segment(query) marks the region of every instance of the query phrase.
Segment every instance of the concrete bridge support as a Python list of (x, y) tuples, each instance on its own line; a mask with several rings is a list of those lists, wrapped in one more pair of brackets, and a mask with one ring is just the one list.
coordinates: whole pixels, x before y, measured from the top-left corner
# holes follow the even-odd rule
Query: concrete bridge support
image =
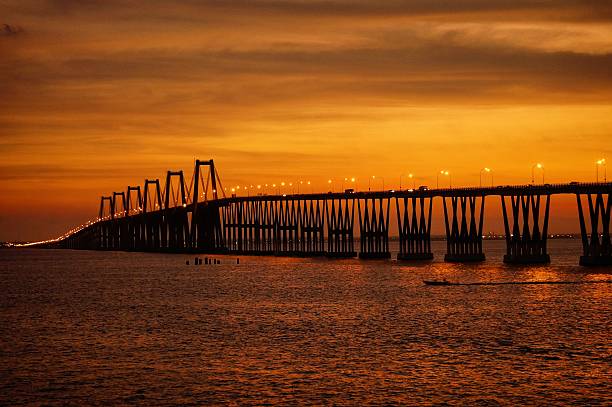
[(325, 208), (328, 235), (328, 246), (326, 256), (334, 258), (351, 258), (357, 255), (354, 248), (354, 216), (355, 208), (354, 199), (350, 198), (331, 198), (326, 200)]
[(325, 201), (317, 199), (316, 200), (298, 201), (299, 233), (299, 242), (298, 251), (300, 256), (323, 256), (325, 253), (324, 239), (325, 205)]
[[(365, 198), (362, 205), (362, 200), (358, 199), (358, 207), (360, 230), (360, 249), (359, 258), (364, 259), (385, 259), (390, 258), (389, 243), (389, 214), (390, 198)], [(361, 208), (363, 205), (363, 212)]]
[[(459, 196), (457, 197), (450, 197), (451, 209), (450, 216), (447, 206), (447, 197), (443, 197), (444, 213), (447, 247), (447, 251), (444, 260), (448, 262), (464, 262), (485, 261), (485, 256), (482, 249), (482, 234), (484, 214), (484, 204), (485, 200), (484, 196)], [(480, 200), (480, 205), (476, 205), (478, 200)], [(480, 207), (479, 212), (476, 206)]]
[(225, 240), (227, 243), (227, 248), (230, 252), (242, 254), (250, 254), (257, 255), (274, 253), (274, 231), (275, 223), (272, 217), (265, 218), (268, 222), (268, 229), (272, 232), (268, 237), (271, 243), (266, 250), (264, 250), (263, 239), (263, 233), (264, 229), (262, 224), (264, 207), (261, 202), (245, 201), (239, 201), (230, 203), (222, 208), (223, 214), (223, 224)]
[(294, 255), (298, 253), (299, 223), (299, 218), (296, 209), (297, 205), (295, 200), (280, 200), (275, 202), (276, 206), (275, 213), (276, 226), (275, 231), (275, 255)]
[(171, 252), (181, 252), (186, 250), (188, 246), (189, 232), (189, 227), (187, 210), (180, 206), (164, 210), (163, 234), (166, 236), (167, 245), (164, 247)]
[(196, 252), (215, 253), (223, 252), (227, 250), (226, 244), (224, 237), (223, 229), (221, 223), (222, 218), (220, 212), (225, 211), (226, 206), (220, 207), (217, 202), (206, 201), (197, 204), (197, 208), (192, 212), (192, 221), (190, 231), (190, 241), (189, 245), (191, 249)]
[(612, 265), (612, 247), (610, 233), (610, 221), (612, 205), (612, 194), (596, 193), (593, 201), (593, 194), (586, 194), (585, 196), (588, 203), (588, 219), (591, 221), (587, 230), (581, 196), (580, 194), (576, 194), (583, 249), (583, 254), (580, 258), (579, 265), (588, 266), (608, 266)]
[(95, 227), (89, 227), (81, 230), (73, 234), (66, 239), (60, 242), (49, 245), (48, 247), (53, 248), (77, 249), (84, 250), (98, 250), (100, 246), (99, 239), (99, 234)]
[(142, 234), (142, 217), (139, 213), (138, 215), (131, 215), (126, 218), (126, 226), (125, 230), (126, 236), (125, 240), (126, 242), (126, 250), (133, 251), (139, 251), (144, 249), (143, 239)]
[(396, 203), (399, 238), (399, 252), (397, 258), (399, 260), (430, 260), (434, 258), (431, 248), (431, 236), (432, 198), (427, 198), (428, 206), (426, 210), (426, 197), (406, 197), (400, 198), (396, 197)]
[[(521, 195), (510, 195), (510, 205), (512, 221), (512, 226), (510, 226), (509, 217), (506, 205), (506, 197), (501, 195), (506, 240), (507, 252), (503, 259), (505, 263), (525, 264), (538, 263), (546, 263), (550, 262), (550, 257), (547, 251), (547, 240), (550, 200), (550, 195), (530, 194), (525, 194)], [(541, 227), (540, 222), (541, 209), (540, 206), (542, 196), (545, 196), (546, 201), (544, 211), (544, 217)]]
[(110, 250), (110, 221), (102, 221), (97, 224), (96, 227), (98, 235), (98, 244), (99, 244), (98, 248), (101, 250)]

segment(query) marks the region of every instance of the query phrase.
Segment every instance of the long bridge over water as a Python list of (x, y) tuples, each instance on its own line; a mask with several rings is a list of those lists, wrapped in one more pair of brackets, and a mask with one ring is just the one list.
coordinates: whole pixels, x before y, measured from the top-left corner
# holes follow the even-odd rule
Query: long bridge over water
[(126, 190), (101, 197), (98, 219), (40, 246), (76, 249), (141, 251), (187, 253), (221, 253), (254, 255), (325, 256), (336, 258), (386, 259), (391, 257), (389, 247), (389, 225), (394, 210), (399, 233), (399, 260), (432, 260), (431, 231), (433, 199), (442, 199), (444, 214), (446, 241), (445, 261), (454, 262), (481, 261), (485, 259), (482, 243), (485, 199), (501, 199), (506, 247), (504, 262), (524, 264), (550, 262), (547, 246), (550, 202), (552, 194), (571, 194), (576, 196), (576, 206), (581, 232), (583, 253), (579, 261), (581, 265), (612, 265), (612, 250), (610, 226), (612, 183), (579, 183), (431, 189), (423, 187), (417, 189), (357, 192), (350, 190), (338, 193), (287, 194), (225, 197), (213, 159), (206, 161), (196, 160), (191, 184), (186, 183), (183, 171), (168, 171), (163, 189), (159, 179), (145, 181), (144, 186), (129, 186)]

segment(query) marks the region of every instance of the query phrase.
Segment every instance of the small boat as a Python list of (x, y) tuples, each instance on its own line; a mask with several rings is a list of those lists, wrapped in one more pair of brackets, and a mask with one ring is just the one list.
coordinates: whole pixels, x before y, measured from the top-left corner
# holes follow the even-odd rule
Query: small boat
[(452, 283), (445, 279), (441, 280), (423, 280), (424, 284), (427, 285), (443, 286), (452, 285)]

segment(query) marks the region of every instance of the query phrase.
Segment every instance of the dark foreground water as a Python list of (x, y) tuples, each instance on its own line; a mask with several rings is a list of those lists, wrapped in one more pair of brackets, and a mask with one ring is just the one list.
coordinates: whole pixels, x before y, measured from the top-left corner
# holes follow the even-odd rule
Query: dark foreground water
[[(223, 265), (185, 266), (186, 255), (40, 250), (0, 250), (0, 404), (169, 404), (310, 404), (314, 405), (415, 404), (446, 403), (460, 405), (612, 405), (612, 284), (426, 287), (421, 280), (445, 277), (453, 281), (575, 281), (612, 279), (611, 269), (590, 270), (577, 266), (579, 241), (550, 241), (553, 264), (543, 267), (509, 267), (501, 265), (503, 242), (487, 242), (488, 262), (475, 266), (445, 264), (438, 261), (423, 266), (373, 261), (242, 257), (238, 266), (234, 257), (221, 257)], [(443, 242), (436, 242), (436, 254), (439, 260)]]

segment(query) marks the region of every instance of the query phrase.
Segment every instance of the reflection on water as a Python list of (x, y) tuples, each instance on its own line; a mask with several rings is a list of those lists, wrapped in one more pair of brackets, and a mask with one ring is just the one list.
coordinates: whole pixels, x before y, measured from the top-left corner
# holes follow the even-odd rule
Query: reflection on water
[[(487, 263), (476, 266), (434, 262), (423, 265), (376, 261), (242, 257), (238, 266), (234, 257), (225, 257), (219, 265), (185, 266), (187, 256), (175, 255), (38, 250), (0, 250), (0, 404), (22, 404), (45, 400), (56, 404), (157, 403), (164, 401), (203, 404), (415, 404), (419, 403), (484, 404), (608, 404), (612, 401), (611, 284), (425, 287), (422, 279), (446, 278), (452, 281), (598, 280), (611, 279), (610, 269), (591, 270), (578, 267), (579, 241), (550, 241), (552, 265), (537, 267), (502, 266), (503, 242), (486, 242)], [(436, 258), (441, 260), (445, 242), (434, 242)]]

